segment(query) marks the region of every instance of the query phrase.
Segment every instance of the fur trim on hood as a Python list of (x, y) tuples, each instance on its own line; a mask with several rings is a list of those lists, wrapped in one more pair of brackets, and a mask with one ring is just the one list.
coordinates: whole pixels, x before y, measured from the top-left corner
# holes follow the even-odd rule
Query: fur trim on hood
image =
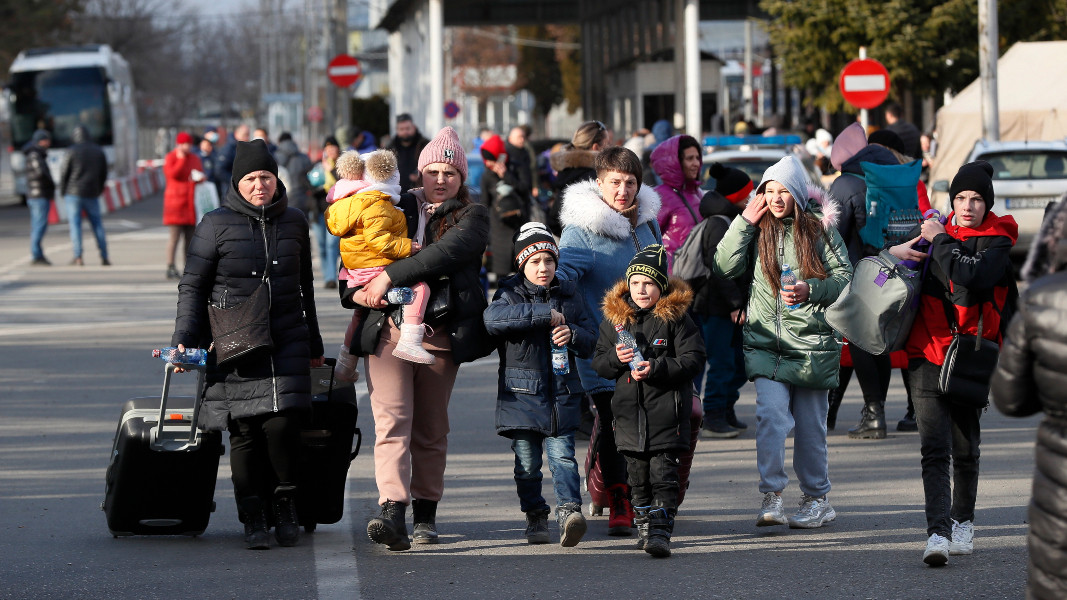
[(551, 168), (555, 171), (558, 172), (568, 168), (593, 168), (594, 159), (597, 153), (593, 151), (573, 148), (550, 154), (549, 159)]
[[(693, 292), (689, 285), (682, 279), (671, 277), (668, 283), (668, 293), (660, 298), (652, 310), (652, 315), (668, 323), (676, 321), (683, 317), (691, 304), (693, 297)], [(603, 316), (614, 325), (628, 325), (633, 322), (636, 311), (629, 301), (629, 288), (627, 280), (623, 279), (616, 283), (605, 295), (602, 305)]]
[(841, 206), (839, 202), (826, 192), (826, 190), (814, 184), (807, 184), (808, 209), (807, 210), (819, 218), (824, 229), (832, 228), (836, 228), (840, 220), (841, 214)]
[[(578, 182), (565, 188), (562, 194), (562, 206), (560, 212), (560, 221), (563, 226), (571, 225), (585, 229), (594, 234), (622, 240), (630, 235), (631, 227), (629, 220), (609, 206), (603, 199), (595, 180)], [(661, 202), (659, 195), (647, 185), (640, 185), (636, 199), (638, 203), (638, 224), (655, 220), (660, 210)]]

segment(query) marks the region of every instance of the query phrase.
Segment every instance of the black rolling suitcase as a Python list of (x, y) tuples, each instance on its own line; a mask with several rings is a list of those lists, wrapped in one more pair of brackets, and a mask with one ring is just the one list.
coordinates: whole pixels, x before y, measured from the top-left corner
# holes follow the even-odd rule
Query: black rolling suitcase
[(114, 536), (147, 535), (200, 535), (207, 527), (210, 515), (215, 510), (214, 495), (220, 456), (224, 452), (220, 431), (202, 432), (196, 425), (203, 385), (203, 371), (198, 368), (196, 397), (173, 397), (169, 394), (174, 365), (166, 363), (163, 390), (160, 397), (135, 398), (126, 402), (122, 410), (106, 475), (105, 498), (101, 506), (106, 515), (108, 529)]
[(354, 385), (333, 381), (334, 359), (327, 359), (326, 366), (311, 369), (313, 402), (311, 413), (301, 432), (301, 480), (298, 486), (297, 508), (300, 524), (308, 531), (313, 531), (318, 524), (330, 524), (338, 522), (342, 518), (345, 505), (345, 489), (349, 465), (358, 453), (361, 443), (361, 433), (356, 424), (358, 416), (357, 397)]

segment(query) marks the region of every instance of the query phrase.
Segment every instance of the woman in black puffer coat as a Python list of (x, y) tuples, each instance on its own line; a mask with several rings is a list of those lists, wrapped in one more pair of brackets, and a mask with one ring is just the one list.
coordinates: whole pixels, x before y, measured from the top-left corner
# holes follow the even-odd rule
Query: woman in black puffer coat
[(1023, 276), (1037, 276), (1052, 273), (1034, 281), (1021, 299), (1019, 313), (1011, 320), (992, 383), (992, 394), (995, 404), (1003, 413), (1011, 416), (1026, 417), (1043, 411), (1046, 415), (1037, 430), (1036, 463), (1029, 514), (1029, 597), (1040, 599), (1060, 599), (1067, 596), (1067, 375), (1064, 371), (1067, 364), (1067, 245), (1067, 207), (1062, 199), (1050, 216), (1031, 250), (1031, 256), (1039, 255), (1040, 266), (1029, 260)]
[(238, 142), (231, 187), (220, 208), (207, 214), (196, 228), (186, 261), (185, 272), (179, 284), (179, 299), (172, 345), (183, 347), (208, 347), (212, 340), (207, 305), (232, 307), (248, 299), (265, 278), (270, 291), (270, 326), (273, 350), (252, 353), (218, 366), (214, 352), (209, 353), (200, 426), (211, 430), (229, 429), (234, 490), (249, 549), (264, 549), (270, 546), (265, 507), (272, 502), (277, 524), (275, 535), (280, 546), (295, 545), (299, 530), (294, 502), (298, 474), (299, 424), (310, 404), (310, 366), (321, 366), (323, 351), (314, 301), (312, 264), (307, 220), (300, 210), (288, 207), (284, 186), (277, 180), (277, 165), (262, 141)]

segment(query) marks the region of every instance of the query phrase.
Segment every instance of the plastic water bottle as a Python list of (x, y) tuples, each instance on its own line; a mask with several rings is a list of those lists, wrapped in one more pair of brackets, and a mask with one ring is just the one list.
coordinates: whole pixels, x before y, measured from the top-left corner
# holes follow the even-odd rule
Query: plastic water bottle
[(152, 356), (174, 364), (205, 366), (207, 357), (207, 349), (187, 348), (183, 351), (179, 351), (176, 347), (167, 347), (160, 349), (153, 349)]
[(634, 351), (633, 359), (629, 363), (630, 370), (637, 370), (637, 365), (645, 360), (638, 347), (637, 341), (632, 334), (624, 329), (622, 324), (615, 325), (615, 329), (618, 335), (617, 341)]
[(565, 375), (570, 372), (569, 363), (569, 353), (565, 345), (558, 345), (551, 341), (551, 332), (550, 335), (551, 361), (553, 372), (558, 375)]
[(411, 304), (414, 300), (414, 291), (409, 287), (395, 287), (388, 290), (385, 297), (387, 302), (394, 305), (399, 304), (406, 305)]
[[(783, 290), (788, 286), (795, 286), (798, 280), (796, 275), (788, 264), (782, 264), (781, 285)], [(788, 309), (793, 310), (799, 307), (801, 304), (795, 304), (791, 305), (786, 305)]]

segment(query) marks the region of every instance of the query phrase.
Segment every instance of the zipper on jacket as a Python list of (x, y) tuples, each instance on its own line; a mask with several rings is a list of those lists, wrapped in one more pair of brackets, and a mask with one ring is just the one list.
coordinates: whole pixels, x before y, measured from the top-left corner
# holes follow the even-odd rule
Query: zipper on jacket
[[(775, 365), (771, 379), (775, 377), (782, 361), (782, 342), (781, 338), (783, 329), (783, 321), (785, 313), (785, 307), (780, 293), (776, 295), (776, 305), (777, 309), (775, 318), (777, 351), (775, 357)], [(779, 268), (783, 264), (785, 259), (784, 252), (784, 229), (779, 233), (778, 242)]]
[(635, 228), (631, 226), (630, 229), (631, 237), (635, 247), (635, 252), (640, 252), (642, 249)]

